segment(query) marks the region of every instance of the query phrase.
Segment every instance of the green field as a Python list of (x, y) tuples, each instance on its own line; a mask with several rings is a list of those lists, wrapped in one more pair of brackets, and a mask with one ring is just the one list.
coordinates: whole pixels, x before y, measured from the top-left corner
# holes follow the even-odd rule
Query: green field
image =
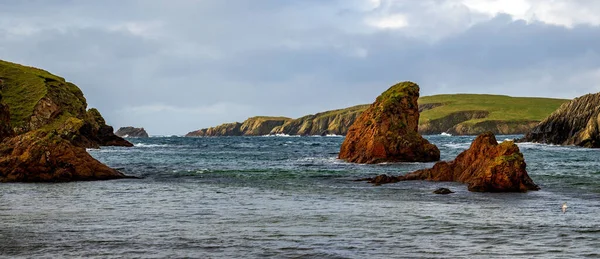
[(446, 94), (444, 95), (424, 96), (419, 99), (419, 105), (438, 103), (443, 105), (429, 110), (423, 111), (421, 115), (420, 123), (443, 118), (454, 113), (468, 111), (484, 111), (489, 112), (488, 116), (484, 118), (471, 120), (462, 123), (472, 124), (485, 121), (505, 121), (509, 122), (518, 121), (541, 121), (557, 109), (560, 105), (569, 100), (563, 99), (542, 98), (528, 97), (513, 97), (502, 95), (470, 94)]

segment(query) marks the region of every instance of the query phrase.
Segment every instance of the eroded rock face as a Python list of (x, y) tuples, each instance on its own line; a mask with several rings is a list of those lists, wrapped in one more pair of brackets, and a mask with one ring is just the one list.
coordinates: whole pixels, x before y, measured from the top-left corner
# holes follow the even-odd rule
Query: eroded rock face
[(91, 180), (103, 180), (125, 178), (127, 177), (119, 172), (104, 165), (89, 155), (84, 148), (75, 146), (61, 136), (59, 132), (55, 132), (45, 133), (39, 130), (30, 132), (7, 139), (0, 146), (0, 182), (57, 182)]
[(10, 114), (8, 106), (3, 103), (2, 100), (2, 96), (0, 92), (0, 142), (9, 137), (10, 137), (14, 136), (14, 132), (11, 126), (10, 121)]
[(547, 118), (540, 123), (520, 140), (521, 141), (563, 145), (573, 145), (592, 148), (600, 148), (600, 93), (595, 93), (582, 96), (564, 104)]
[(440, 157), (439, 149), (425, 139), (418, 133), (419, 111), (417, 101), (419, 97), (419, 86), (411, 82), (403, 82), (393, 86), (381, 95), (377, 99), (351, 126), (340, 150), (339, 158), (349, 162), (360, 163), (403, 162), (423, 162), (438, 161)]
[(402, 176), (393, 177), (391, 176), (379, 176), (368, 180), (375, 184), (393, 183), (401, 181), (416, 180), (441, 181), (451, 181), (464, 183), (468, 184), (468, 190), (478, 192), (525, 192), (531, 190), (539, 190), (539, 188), (528, 175), (526, 169), (526, 165), (523, 156), (518, 147), (514, 142), (508, 141), (498, 144), (493, 133), (489, 132), (481, 135), (476, 138), (469, 149), (459, 154), (455, 160), (448, 162), (444, 161), (436, 163), (433, 168), (421, 170)]
[(143, 138), (148, 138), (149, 136), (147, 132), (146, 132), (144, 128), (126, 127), (120, 127), (115, 134), (116, 135), (120, 137), (124, 137)]

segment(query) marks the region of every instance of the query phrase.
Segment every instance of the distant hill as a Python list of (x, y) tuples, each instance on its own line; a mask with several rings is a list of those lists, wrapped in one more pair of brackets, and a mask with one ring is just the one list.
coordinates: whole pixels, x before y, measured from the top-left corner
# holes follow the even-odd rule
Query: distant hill
[[(513, 97), (501, 95), (471, 94), (446, 94), (444, 95), (424, 96), (419, 99), (419, 109), (421, 113), (419, 124), (419, 133), (424, 134), (438, 134), (445, 132), (455, 135), (476, 135), (488, 131), (498, 134), (523, 134), (529, 131), (561, 105), (569, 100), (563, 99), (520, 97)], [(348, 129), (356, 119), (369, 105), (358, 105), (352, 107), (309, 115), (296, 119), (292, 119), (280, 117), (253, 117), (242, 123), (228, 123), (217, 126), (188, 133), (187, 137), (202, 136), (251, 136), (275, 134), (302, 135), (324, 135), (328, 134), (345, 135)], [(242, 129), (242, 125), (251, 125)]]

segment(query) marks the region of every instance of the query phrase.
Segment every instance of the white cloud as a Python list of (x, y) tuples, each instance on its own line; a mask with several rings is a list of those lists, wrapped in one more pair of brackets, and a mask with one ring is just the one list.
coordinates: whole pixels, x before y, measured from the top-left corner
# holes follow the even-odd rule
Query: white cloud
[(366, 22), (370, 25), (381, 29), (398, 29), (403, 28), (409, 26), (408, 20), (407, 19), (405, 15), (401, 14), (391, 14), (393, 15), (388, 15), (380, 17), (372, 18), (367, 18)]

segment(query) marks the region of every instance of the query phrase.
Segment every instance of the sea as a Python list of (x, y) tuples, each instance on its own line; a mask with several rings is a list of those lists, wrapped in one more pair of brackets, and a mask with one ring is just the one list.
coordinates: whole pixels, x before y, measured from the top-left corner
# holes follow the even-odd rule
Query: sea
[[(463, 183), (414, 181), (377, 186), (353, 180), (383, 174), (398, 175), (433, 166), (433, 163), (392, 163), (372, 165), (351, 164), (336, 159), (344, 137), (335, 136), (315, 137), (273, 136), (268, 137), (213, 137), (195, 138), (171, 137), (131, 138), (133, 148), (107, 147), (87, 152), (102, 162), (127, 174), (141, 178), (93, 182), (0, 184), (0, 257), (5, 258), (600, 258), (600, 150), (527, 143), (518, 144), (525, 157), (529, 174), (542, 190), (523, 193), (471, 193)], [(470, 146), (474, 136), (431, 135), (425, 137), (440, 148), (442, 160), (451, 160)], [(439, 187), (448, 188), (455, 192), (446, 196), (431, 193)], [(521, 136), (497, 136), (500, 142)], [(565, 213), (560, 209), (565, 201), (568, 207)]]

